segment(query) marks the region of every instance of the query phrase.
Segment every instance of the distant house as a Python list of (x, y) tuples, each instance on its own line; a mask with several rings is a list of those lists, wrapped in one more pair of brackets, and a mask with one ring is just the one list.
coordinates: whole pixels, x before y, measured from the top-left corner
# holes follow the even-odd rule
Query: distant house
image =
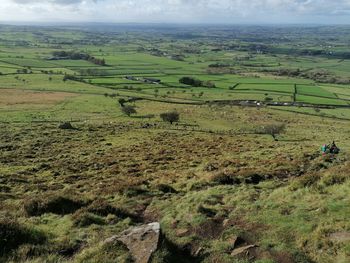
[(150, 78), (144, 78), (144, 82), (146, 83), (159, 84), (161, 83), (161, 80), (160, 79)]
[(154, 84), (160, 84), (161, 82), (161, 80), (160, 79), (150, 78), (140, 78), (132, 76), (125, 76), (125, 79), (132, 81), (141, 81), (145, 83)]
[(139, 79), (133, 76), (126, 76), (125, 79), (133, 81), (137, 81)]

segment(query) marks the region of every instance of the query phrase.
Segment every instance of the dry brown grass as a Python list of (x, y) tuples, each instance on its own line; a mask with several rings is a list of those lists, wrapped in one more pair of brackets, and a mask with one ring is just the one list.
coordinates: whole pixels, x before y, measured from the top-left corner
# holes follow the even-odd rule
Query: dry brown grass
[(0, 97), (0, 107), (6, 106), (10, 106), (12, 107), (16, 106), (20, 107), (25, 105), (29, 107), (34, 107), (32, 106), (40, 107), (44, 107), (50, 105), (54, 105), (63, 101), (68, 98), (72, 97), (77, 96), (77, 94), (65, 92), (42, 92), (28, 91), (16, 89), (17, 90), (11, 89), (0, 89), (1, 96)]

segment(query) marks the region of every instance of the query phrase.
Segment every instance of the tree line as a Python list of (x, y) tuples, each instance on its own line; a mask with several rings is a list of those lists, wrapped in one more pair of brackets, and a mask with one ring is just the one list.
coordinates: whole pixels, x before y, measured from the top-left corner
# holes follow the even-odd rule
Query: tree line
[(53, 54), (54, 58), (57, 59), (62, 59), (81, 60), (85, 60), (97, 65), (104, 66), (106, 65), (105, 59), (104, 58), (100, 59), (90, 55), (86, 53), (79, 52), (73, 51), (54, 51)]

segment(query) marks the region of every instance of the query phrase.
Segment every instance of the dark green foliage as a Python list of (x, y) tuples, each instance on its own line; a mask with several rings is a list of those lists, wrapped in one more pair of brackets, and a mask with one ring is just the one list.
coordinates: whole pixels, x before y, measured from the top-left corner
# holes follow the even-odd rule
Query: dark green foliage
[(123, 113), (127, 115), (127, 116), (131, 116), (132, 114), (136, 114), (137, 112), (134, 106), (128, 105), (123, 105), (121, 109)]
[(179, 81), (180, 83), (188, 85), (195, 87), (201, 87), (203, 83), (201, 80), (191, 77), (182, 77)]
[(25, 213), (29, 216), (39, 216), (46, 213), (51, 213), (63, 215), (72, 213), (86, 205), (86, 203), (81, 200), (73, 199), (67, 197), (59, 196), (47, 196), (49, 197), (36, 198), (25, 201), (24, 206)]
[(127, 101), (123, 98), (121, 98), (118, 100), (118, 104), (119, 103), (121, 107), (124, 107), (124, 105)]
[(42, 233), (35, 230), (21, 225), (17, 222), (13, 220), (1, 218), (0, 221), (0, 256), (5, 255), (5, 254), (23, 244), (29, 243), (32, 244), (39, 244), (44, 242), (47, 238)]
[(173, 112), (168, 112), (160, 114), (160, 118), (164, 121), (166, 122), (170, 122), (170, 124), (173, 124), (174, 122), (178, 122), (180, 118), (180, 116), (178, 112), (176, 111), (171, 111)]
[(61, 59), (83, 60), (84, 60), (88, 61), (97, 65), (104, 66), (106, 65), (106, 63), (104, 59), (99, 59), (92, 56), (88, 54), (84, 53), (77, 52), (73, 51), (54, 51), (53, 53), (54, 59), (60, 60)]
[(201, 87), (214, 88), (216, 87), (214, 83), (210, 81), (202, 81), (196, 78), (192, 77), (182, 77), (179, 81), (180, 83), (195, 87)]

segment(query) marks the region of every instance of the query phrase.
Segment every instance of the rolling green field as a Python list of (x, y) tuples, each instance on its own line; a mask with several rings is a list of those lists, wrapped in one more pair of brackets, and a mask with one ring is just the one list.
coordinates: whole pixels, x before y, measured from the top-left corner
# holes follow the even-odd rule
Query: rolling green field
[[(84, 262), (134, 262), (132, 252), (120, 242), (106, 243), (107, 239), (130, 228), (153, 222), (160, 222), (162, 239), (149, 262), (262, 263), (348, 263), (350, 259), (350, 179), (350, 63), (346, 53), (350, 30), (346, 27), (315, 28), (315, 35), (310, 35), (308, 28), (265, 28), (266, 32), (254, 27), (177, 28), (172, 30), (161, 28), (117, 27), (113, 28), (19, 27), (0, 25), (0, 262), (53, 263)], [(321, 146), (336, 141), (341, 150), (339, 155), (321, 154)], [(333, 57), (318, 50), (320, 41), (334, 47)], [(161, 116), (165, 113), (177, 113), (180, 118), (172, 123)], [(185, 84), (179, 80), (185, 76), (196, 81), (196, 85)], [(74, 58), (54, 55), (63, 51)], [(61, 124), (68, 122), (74, 127), (63, 129)], [(315, 55), (310, 55), (313, 50), (320, 51)]]

